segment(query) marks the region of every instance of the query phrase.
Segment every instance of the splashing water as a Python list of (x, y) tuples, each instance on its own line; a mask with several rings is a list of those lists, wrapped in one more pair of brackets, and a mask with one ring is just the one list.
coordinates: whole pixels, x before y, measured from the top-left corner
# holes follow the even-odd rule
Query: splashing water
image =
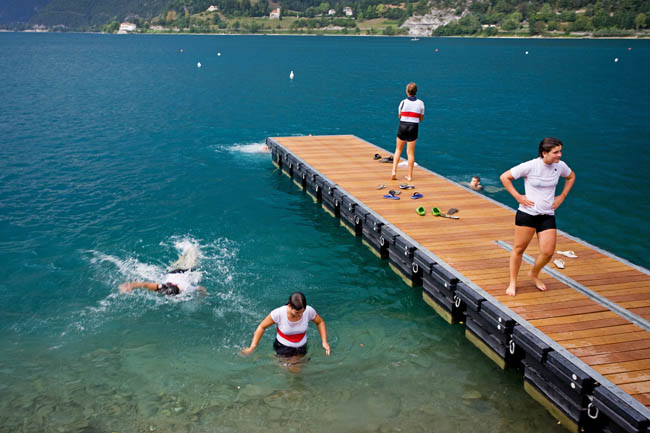
[(266, 154), (270, 152), (265, 142), (256, 142), (254, 143), (249, 143), (243, 144), (237, 143), (229, 145), (222, 145), (216, 146), (216, 152), (227, 152), (247, 154)]

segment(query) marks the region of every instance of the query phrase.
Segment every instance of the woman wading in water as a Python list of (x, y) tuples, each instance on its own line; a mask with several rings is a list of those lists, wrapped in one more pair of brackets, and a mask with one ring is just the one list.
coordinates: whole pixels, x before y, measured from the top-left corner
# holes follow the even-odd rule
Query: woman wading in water
[(299, 370), (298, 365), (307, 352), (307, 338), (306, 334), (310, 320), (314, 322), (317, 326), (326, 355), (330, 356), (330, 347), (327, 341), (327, 335), (325, 323), (312, 307), (307, 305), (305, 295), (300, 292), (294, 292), (290, 296), (287, 304), (272, 311), (258, 326), (255, 332), (250, 346), (240, 351), (245, 355), (251, 354), (256, 348), (266, 329), (275, 324), (277, 325), (277, 333), (273, 346), (277, 355), (285, 360), (285, 365), (293, 370)]
[[(554, 212), (562, 203), (575, 183), (575, 173), (561, 160), (563, 144), (558, 138), (545, 138), (539, 143), (538, 157), (532, 160), (520, 164), (503, 173), (500, 178), (507, 191), (516, 199), (519, 204), (515, 220), (515, 230), (514, 243), (509, 263), (510, 282), (505, 294), (512, 296), (516, 296), (517, 278), (523, 255), (536, 232), (540, 251), (528, 275), (540, 291), (546, 290), (546, 285), (539, 279), (539, 274), (543, 267), (549, 262), (555, 251), (557, 232)], [(513, 180), (524, 177), (525, 195), (519, 194), (513, 185)], [(560, 177), (566, 178), (563, 190), (559, 196), (555, 196), (556, 188)]]

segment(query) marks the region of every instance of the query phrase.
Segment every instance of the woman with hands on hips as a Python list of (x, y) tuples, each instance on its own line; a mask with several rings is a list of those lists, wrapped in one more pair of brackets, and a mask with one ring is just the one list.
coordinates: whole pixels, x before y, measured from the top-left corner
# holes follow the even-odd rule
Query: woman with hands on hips
[[(549, 262), (555, 251), (557, 232), (554, 212), (562, 203), (575, 183), (575, 173), (561, 160), (563, 144), (559, 139), (549, 137), (542, 140), (539, 145), (537, 158), (520, 164), (503, 173), (500, 178), (507, 191), (516, 199), (519, 204), (515, 219), (515, 232), (513, 248), (510, 255), (509, 266), (510, 279), (506, 294), (512, 296), (516, 296), (517, 277), (521, 264), (523, 255), (533, 237), (537, 233), (540, 252), (528, 274), (539, 291), (546, 291), (546, 285), (539, 279), (539, 274), (543, 267)], [(519, 194), (513, 184), (513, 180), (524, 177), (525, 195)], [(566, 179), (562, 192), (559, 196), (555, 196), (556, 189), (560, 176)]]

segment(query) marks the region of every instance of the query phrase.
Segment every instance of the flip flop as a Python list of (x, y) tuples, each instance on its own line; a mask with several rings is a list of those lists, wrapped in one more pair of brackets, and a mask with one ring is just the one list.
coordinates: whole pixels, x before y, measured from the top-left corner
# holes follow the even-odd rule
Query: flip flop
[(565, 268), (565, 264), (563, 260), (561, 259), (555, 259), (553, 262), (556, 267), (560, 269), (564, 269)]
[(446, 214), (451, 216), (452, 215), (453, 215), (459, 211), (457, 208), (450, 208), (447, 212)]
[(396, 196), (401, 194), (401, 191), (389, 190), (389, 194)]
[(565, 256), (569, 258), (575, 258), (579, 257), (575, 254), (575, 252), (571, 250), (566, 250), (568, 251), (557, 251), (557, 255), (558, 254)]
[(384, 184), (381, 184), (377, 186), (377, 190), (380, 190), (386, 187)]
[(423, 197), (423, 195), (422, 194), (418, 192), (414, 192), (412, 196), (411, 195), (411, 199), (419, 199)]
[(385, 163), (392, 163), (393, 161), (393, 156), (389, 156), (381, 159), (380, 162)]
[(437, 216), (452, 219), (459, 219), (459, 217), (453, 215), (442, 213), (439, 208), (435, 207), (433, 207), (432, 210), (432, 214), (435, 216)]
[(410, 185), (405, 183), (398, 186), (400, 187), (398, 188), (403, 189), (414, 189), (415, 187), (414, 185)]
[(386, 199), (398, 200), (401, 198), (392, 194), (387, 194), (382, 197)]
[(416, 209), (417, 214), (421, 216), (425, 216), (426, 215), (426, 211), (424, 207), (422, 206), (421, 206)]
[(374, 156), (374, 160), (378, 160), (382, 158), (380, 154), (376, 153)]

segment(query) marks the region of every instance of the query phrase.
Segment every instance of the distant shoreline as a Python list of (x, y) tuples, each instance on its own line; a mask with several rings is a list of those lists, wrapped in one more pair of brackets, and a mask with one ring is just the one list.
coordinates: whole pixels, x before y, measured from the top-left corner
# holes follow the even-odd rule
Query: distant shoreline
[[(463, 39), (539, 39), (550, 40), (554, 39), (567, 40), (579, 40), (583, 39), (598, 40), (650, 40), (650, 35), (644, 35), (640, 34), (627, 36), (605, 36), (599, 37), (583, 35), (565, 35), (549, 36), (537, 35), (531, 36), (519, 35), (487, 36), (465, 36), (461, 35), (441, 36), (388, 35), (351, 34), (335, 33), (240, 33), (211, 33), (169, 32), (157, 32), (134, 32), (119, 34), (120, 35), (172, 35), (195, 36), (296, 36), (301, 37), (305, 36), (314, 37), (322, 36), (331, 37), (384, 37), (430, 39), (460, 38)], [(44, 30), (23, 30), (19, 31), (13, 30), (0, 29), (0, 33), (21, 33), (84, 34), (111, 35), (118, 35), (118, 33), (89, 32), (75, 31), (63, 32)]]

